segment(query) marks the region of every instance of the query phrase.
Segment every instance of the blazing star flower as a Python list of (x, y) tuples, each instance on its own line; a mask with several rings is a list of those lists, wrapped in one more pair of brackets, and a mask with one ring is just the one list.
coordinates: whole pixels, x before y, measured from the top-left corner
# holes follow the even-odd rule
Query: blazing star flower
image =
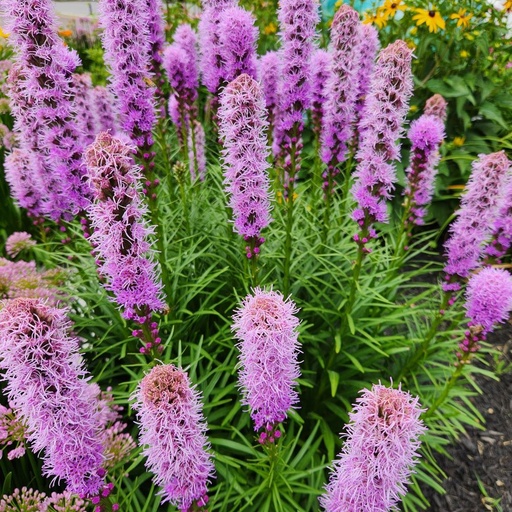
[(371, 76), (374, 68), (377, 52), (380, 46), (377, 30), (372, 25), (366, 24), (361, 24), (360, 29), (360, 43), (359, 47), (360, 55), (360, 60), (358, 68), (358, 90), (355, 108), (356, 112), (357, 121), (359, 121), (360, 114), (363, 109), (369, 89)]
[(135, 394), (137, 415), (140, 428), (139, 444), (144, 447), (143, 453), (147, 458), (146, 466), (154, 475), (154, 484), (163, 487), (159, 494), (163, 495), (163, 502), (169, 501), (183, 511), (188, 511), (195, 504), (200, 507), (205, 505), (208, 500), (207, 487), (214, 475), (214, 467), (208, 452), (210, 446), (205, 435), (207, 428), (202, 412), (200, 393), (191, 386), (188, 375), (182, 370), (171, 364), (155, 366), (142, 380)]
[(144, 220), (148, 210), (139, 196), (141, 175), (140, 168), (134, 165), (132, 158), (135, 148), (106, 132), (98, 134), (95, 142), (85, 151), (85, 158), (95, 202), (88, 208), (88, 215), (94, 230), (90, 240), (99, 259), (99, 271), (107, 280), (106, 289), (114, 294), (115, 300), (123, 310), (123, 315), (127, 318), (145, 323), (154, 311), (161, 311), (164, 307), (162, 296), (162, 285), (157, 276), (157, 269), (148, 239), (153, 231)]
[(202, 181), (204, 180), (206, 171), (206, 141), (204, 129), (202, 125), (199, 121), (195, 120), (189, 132), (189, 139), (188, 143), (189, 151), (189, 169), (193, 180), (198, 178)]
[(352, 136), (355, 117), (355, 104), (358, 92), (358, 77), (360, 37), (359, 29), (360, 25), (358, 12), (345, 3), (340, 7), (336, 13), (331, 26), (331, 40), (330, 51), (332, 55), (332, 63), (331, 72), (326, 85), (326, 94), (327, 100), (325, 108), (326, 113), (323, 124), (321, 158), (328, 168), (324, 174), (324, 189), (332, 193), (333, 179), (339, 172), (338, 165), (346, 159), (348, 142)]
[(246, 74), (255, 79), (257, 78), (257, 56), (256, 51), (258, 35), (258, 30), (255, 24), (255, 17), (249, 12), (239, 6), (235, 6), (224, 9), (220, 15), (218, 28), (219, 32), (220, 54), (224, 64), (224, 79), (229, 83), (241, 74)]
[[(29, 115), (37, 120), (39, 128), (37, 134), (40, 148), (43, 152), (45, 172), (44, 176), (46, 191), (49, 197), (45, 204), (45, 214), (56, 220), (63, 218), (69, 220), (87, 205), (89, 192), (84, 178), (85, 170), (81, 159), (82, 149), (80, 135), (74, 116), (72, 74), (80, 63), (78, 56), (75, 52), (67, 48), (57, 34), (56, 22), (51, 0), (9, 0), (4, 3), (9, 20), (12, 43), (17, 53), (27, 97), (33, 101), (32, 111)], [(27, 107), (19, 105), (23, 110)]]
[(147, 80), (150, 70), (151, 41), (149, 31), (150, 21), (147, 0), (100, 0), (98, 5), (100, 14), (100, 24), (103, 28), (102, 39), (105, 61), (110, 72), (111, 89), (117, 99), (116, 109), (119, 113), (121, 126), (124, 131), (138, 148), (140, 153), (148, 163), (152, 159), (151, 148), (153, 144), (152, 131), (155, 123), (154, 100), (155, 89), (151, 81)]
[[(281, 48), (282, 70), (280, 90), (280, 100), (278, 130), (275, 134), (276, 141), (281, 147), (285, 164), (285, 184), (294, 181), (296, 174), (300, 168), (300, 151), (302, 146), (301, 139), (304, 123), (303, 117), (304, 111), (311, 106), (311, 86), (310, 82), (311, 70), (310, 60), (314, 50), (314, 42), (316, 26), (319, 19), (317, 0), (281, 0), (279, 4), (278, 17), (281, 30), (282, 44)], [(294, 168), (290, 167), (294, 161)]]
[(486, 155), (481, 155), (473, 164), (473, 170), (466, 186), (466, 192), (462, 198), (457, 218), (450, 228), (451, 235), (445, 245), (447, 260), (445, 282), (443, 286), (445, 291), (454, 291), (460, 289), (460, 281), (468, 276), (470, 271), (477, 266), (483, 251), (483, 243), (491, 234), (498, 210), (500, 190), (506, 178), (510, 163), (504, 151)]
[(498, 206), (498, 211), (493, 225), (491, 238), (485, 250), (487, 256), (488, 262), (495, 260), (501, 263), (501, 259), (512, 245), (512, 177), (509, 175), (506, 179)]
[(89, 74), (73, 74), (73, 83), (75, 90), (75, 105), (77, 125), (82, 141), (82, 146), (85, 147), (93, 142), (98, 130), (93, 106), (92, 83), (91, 78)]
[(279, 54), (275, 51), (268, 51), (267, 53), (260, 57), (259, 75), (261, 80), (265, 99), (265, 106), (268, 112), (269, 128), (269, 133), (272, 133), (276, 118), (279, 101), (278, 93), (279, 79), (281, 72), (280, 66), (281, 66)]
[[(376, 234), (372, 225), (376, 222), (387, 222), (386, 200), (390, 198), (396, 179), (394, 166), (390, 162), (400, 158), (400, 147), (398, 141), (403, 131), (402, 126), (408, 110), (408, 102), (412, 94), (413, 86), (411, 68), (412, 51), (404, 41), (398, 40), (381, 51), (372, 78), (365, 108), (359, 125), (362, 131), (359, 149), (357, 155), (358, 163), (355, 175), (356, 181), (351, 191), (359, 206), (353, 213), (353, 217), (358, 223), (361, 229), (361, 234), (356, 236), (356, 241), (363, 246)], [(363, 247), (367, 253), (367, 248)]]
[[(151, 75), (160, 89), (163, 85), (162, 70), (162, 55), (165, 42), (165, 35), (163, 13), (163, 6), (161, 0), (146, 0), (148, 17), (148, 30), (150, 45), (149, 50)], [(162, 94), (161, 89), (157, 93)]]
[(35, 246), (36, 242), (32, 238), (30, 234), (26, 232), (15, 232), (7, 238), (5, 246), (6, 251), (9, 256), (14, 258), (21, 252), (31, 248)]
[(312, 94), (311, 110), (311, 114), (313, 125), (313, 130), (318, 137), (322, 129), (322, 123), (325, 113), (325, 105), (328, 99), (327, 92), (327, 82), (330, 77), (331, 69), (331, 54), (327, 51), (323, 49), (316, 49), (313, 53), (311, 59), (312, 79), (311, 96)]
[(419, 417), (423, 411), (417, 399), (400, 389), (388, 388), (379, 384), (373, 386), (371, 390), (363, 390), (362, 396), (357, 399), (353, 410), (350, 414), (350, 421), (342, 451), (338, 459), (334, 462), (329, 483), (326, 487), (326, 494), (320, 498), (320, 503), (326, 512), (388, 512), (395, 509), (401, 498), (406, 492), (413, 466), (417, 463), (418, 452), (420, 445), (419, 437), (426, 429)]
[(248, 75), (243, 74), (226, 86), (220, 98), (219, 119), (219, 132), (223, 140), (224, 149), (222, 151), (226, 190), (230, 196), (229, 205), (233, 211), (235, 232), (241, 235), (247, 243), (247, 258), (258, 255), (262, 241), (261, 232), (270, 222), (269, 180), (267, 173), (268, 165), (267, 158), (269, 152), (265, 130), (267, 125), (263, 94), (260, 85)]
[(242, 405), (249, 405), (256, 432), (263, 427), (265, 431), (260, 435), (260, 442), (273, 442), (276, 435), (278, 424), (285, 420), (288, 410), (298, 402), (298, 395), (294, 388), (296, 384), (295, 380), (301, 375), (297, 360), (299, 346), (297, 328), (300, 322), (295, 315), (298, 311), (293, 301), (284, 299), (282, 293), (255, 288), (243, 301), (239, 309), (234, 312), (232, 330), (238, 342), (237, 346), (240, 351), (240, 366), (239, 383), (242, 393)]
[(416, 9), (417, 14), (412, 17), (413, 20), (416, 20), (416, 25), (419, 26), (425, 23), (430, 32), (436, 33), (438, 29), (445, 30), (445, 22), (440, 13), (435, 7), (431, 9)]
[(89, 391), (88, 375), (78, 351), (78, 340), (69, 334), (71, 327), (66, 310), (49, 306), (39, 299), (20, 298), (6, 302), (0, 313), (0, 367), (5, 373), (7, 398), (27, 425), (27, 438), (34, 452), (44, 451), (44, 474), (65, 480), (68, 491), (93, 496), (99, 492), (103, 479), (103, 447), (101, 441), (101, 424), (96, 402)]
[(440, 117), (424, 115), (412, 122), (408, 135), (411, 142), (411, 158), (409, 167), (406, 169), (407, 183), (404, 193), (406, 197), (406, 206), (408, 213), (406, 225), (422, 225), (427, 212), (426, 206), (431, 202), (434, 190), (434, 182), (437, 171), (436, 167), (439, 161), (439, 148), (444, 138), (444, 127)]
[(447, 108), (448, 104), (446, 100), (439, 94), (435, 94), (427, 100), (425, 105), (424, 112), (425, 115), (430, 115), (435, 116), (441, 119), (445, 123), (447, 116)]
[(116, 131), (116, 122), (113, 110), (113, 98), (108, 89), (102, 86), (97, 86), (92, 89), (93, 104), (97, 127), (96, 129), (97, 133), (104, 131), (108, 131), (114, 135)]
[(468, 318), (470, 318), (472, 325), (480, 325), (483, 329), (484, 333), (488, 333), (492, 331), (496, 324), (505, 322), (509, 318), (512, 307), (512, 275), (504, 269), (488, 267), (486, 267), (470, 277), (466, 292), (466, 300), (465, 307)]

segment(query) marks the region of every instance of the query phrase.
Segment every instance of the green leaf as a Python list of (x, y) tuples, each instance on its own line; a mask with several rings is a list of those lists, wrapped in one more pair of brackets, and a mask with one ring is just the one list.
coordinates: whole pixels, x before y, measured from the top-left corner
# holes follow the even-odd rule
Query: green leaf
[(336, 396), (336, 392), (338, 387), (339, 381), (339, 373), (331, 370), (328, 370), (329, 379), (331, 387), (331, 393), (332, 397)]

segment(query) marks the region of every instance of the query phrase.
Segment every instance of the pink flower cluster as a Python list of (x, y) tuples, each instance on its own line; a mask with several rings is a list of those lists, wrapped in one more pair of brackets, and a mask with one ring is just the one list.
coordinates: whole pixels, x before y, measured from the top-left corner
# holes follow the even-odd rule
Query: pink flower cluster
[(292, 300), (285, 300), (281, 293), (257, 288), (243, 300), (240, 307), (234, 314), (232, 327), (235, 337), (239, 342), (237, 346), (240, 352), (240, 365), (239, 384), (243, 395), (242, 403), (249, 406), (256, 431), (265, 428), (260, 437), (260, 443), (272, 443), (276, 437), (280, 437), (280, 431), (276, 429), (279, 423), (284, 422), (288, 410), (298, 402), (298, 395), (295, 389), (297, 377), (301, 376), (297, 360), (299, 351), (298, 332), (299, 319), (295, 316), (298, 311)]

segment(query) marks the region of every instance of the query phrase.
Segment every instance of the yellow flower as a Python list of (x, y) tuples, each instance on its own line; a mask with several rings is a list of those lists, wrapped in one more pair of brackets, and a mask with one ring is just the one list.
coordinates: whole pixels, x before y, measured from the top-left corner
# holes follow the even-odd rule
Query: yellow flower
[(416, 105), (411, 105), (409, 111), (410, 109), (410, 113), (414, 113), (418, 111), (418, 106)]
[(5, 39), (9, 37), (9, 33), (4, 32), (4, 31), (0, 26), (0, 36), (1, 38), (5, 38)]
[(274, 22), (270, 22), (267, 26), (264, 27), (264, 33), (267, 35), (275, 34), (277, 31), (277, 27)]
[(453, 142), (454, 146), (456, 146), (460, 147), (464, 145), (465, 141), (465, 137), (461, 137), (457, 136), (458, 137), (454, 137)]
[(472, 13), (466, 14), (466, 9), (460, 8), (462, 9), (459, 9), (458, 13), (451, 14), (450, 19), (458, 20), (457, 21), (457, 27), (463, 26), (463, 28), (467, 28), (469, 25), (469, 21), (472, 17), (473, 15)]
[(386, 18), (383, 17), (381, 12), (377, 11), (374, 15), (368, 12), (365, 12), (364, 15), (365, 17), (363, 21), (364, 24), (368, 24), (372, 23), (376, 25), (377, 25), (378, 28), (382, 28), (386, 26)]
[(412, 27), (410, 30), (410, 34), (411, 36), (415, 36), (416, 35), (418, 30), (417, 27)]
[(461, 52), (460, 50), (460, 55), (462, 58), (466, 58), (470, 56), (470, 53), (468, 51), (464, 50), (462, 50)]
[(387, 20), (392, 17), (394, 17), (397, 12), (406, 10), (407, 6), (401, 2), (404, 0), (386, 0), (383, 6), (379, 7), (378, 12), (380, 12), (383, 17)]
[(504, 9), (507, 11), (511, 11), (512, 9), (512, 0), (507, 0), (504, 6)]
[(407, 45), (410, 49), (414, 51), (416, 49), (416, 45), (414, 41), (407, 39), (405, 41)]
[(71, 37), (72, 35), (72, 31), (68, 29), (64, 29), (62, 30), (61, 30), (57, 33), (62, 37)]
[(429, 10), (427, 9), (416, 9), (417, 15), (413, 16), (413, 20), (416, 20), (416, 24), (419, 26), (425, 23), (429, 29), (429, 32), (437, 32), (438, 28), (445, 29), (445, 22), (437, 9), (433, 8)]

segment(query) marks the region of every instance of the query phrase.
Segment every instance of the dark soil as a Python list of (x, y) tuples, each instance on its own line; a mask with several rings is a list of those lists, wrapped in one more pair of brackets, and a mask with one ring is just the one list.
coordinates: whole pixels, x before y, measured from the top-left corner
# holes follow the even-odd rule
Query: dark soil
[(472, 400), (485, 419), (484, 430), (468, 428), (467, 434), (448, 449), (450, 457), (440, 457), (438, 461), (441, 468), (445, 471), (447, 478), (443, 485), (446, 491), (445, 495), (439, 495), (425, 490), (431, 504), (430, 512), (476, 512), (495, 511), (512, 512), (512, 325), (507, 325), (494, 334), (490, 340), (501, 353), (500, 358), (496, 361), (490, 357), (489, 362), (495, 370), (508, 369), (505, 373), (501, 373), (499, 382), (480, 376), (477, 382), (483, 393)]

